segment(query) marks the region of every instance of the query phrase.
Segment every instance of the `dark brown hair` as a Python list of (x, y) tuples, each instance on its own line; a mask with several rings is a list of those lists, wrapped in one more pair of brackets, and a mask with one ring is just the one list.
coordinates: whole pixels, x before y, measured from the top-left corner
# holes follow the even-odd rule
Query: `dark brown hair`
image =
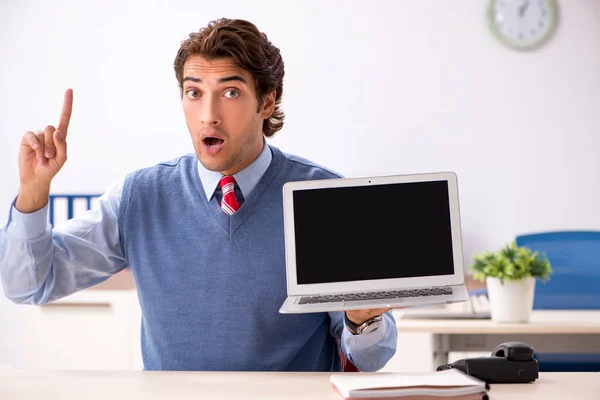
[(211, 22), (198, 32), (191, 33), (188, 39), (182, 42), (174, 62), (174, 67), (181, 94), (183, 97), (183, 69), (185, 62), (190, 55), (199, 54), (209, 60), (217, 58), (230, 58), (239, 66), (250, 72), (254, 78), (254, 85), (259, 105), (258, 112), (264, 101), (264, 95), (275, 89), (275, 106), (272, 116), (263, 122), (263, 134), (267, 137), (271, 137), (282, 128), (284, 120), (284, 114), (280, 106), (283, 90), (284, 65), (279, 49), (270, 42), (265, 34), (260, 32), (254, 24), (244, 20), (223, 18)]

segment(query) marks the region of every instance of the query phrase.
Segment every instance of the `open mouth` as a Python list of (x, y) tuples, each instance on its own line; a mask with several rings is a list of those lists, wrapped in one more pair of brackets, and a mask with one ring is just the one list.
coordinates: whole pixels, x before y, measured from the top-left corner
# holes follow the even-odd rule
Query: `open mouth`
[(205, 138), (204, 139), (204, 143), (209, 147), (213, 147), (213, 148), (221, 146), (224, 142), (224, 140), (218, 138), (212, 137), (207, 137)]

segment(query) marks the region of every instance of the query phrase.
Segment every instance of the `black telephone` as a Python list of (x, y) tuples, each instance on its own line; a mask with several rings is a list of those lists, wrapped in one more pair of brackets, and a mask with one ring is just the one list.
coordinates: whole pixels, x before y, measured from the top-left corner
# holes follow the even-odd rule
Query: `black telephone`
[(499, 345), (494, 349), (489, 357), (480, 357), (461, 359), (449, 364), (442, 365), (437, 368), (437, 371), (454, 368), (488, 383), (525, 383), (534, 381), (539, 377), (538, 362), (533, 358), (534, 352), (532, 347), (526, 343), (516, 342), (506, 342)]

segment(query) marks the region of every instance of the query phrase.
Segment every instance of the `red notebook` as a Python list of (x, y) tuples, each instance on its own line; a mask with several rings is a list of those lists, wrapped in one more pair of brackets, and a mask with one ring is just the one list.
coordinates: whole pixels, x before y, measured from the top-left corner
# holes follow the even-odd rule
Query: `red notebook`
[(445, 371), (422, 373), (371, 373), (349, 374), (333, 374), (330, 379), (334, 389), (344, 400), (368, 399), (373, 400), (433, 400), (437, 399), (454, 400), (476, 400), (487, 399), (487, 386), (485, 382), (470, 376), (456, 369), (443, 370)]

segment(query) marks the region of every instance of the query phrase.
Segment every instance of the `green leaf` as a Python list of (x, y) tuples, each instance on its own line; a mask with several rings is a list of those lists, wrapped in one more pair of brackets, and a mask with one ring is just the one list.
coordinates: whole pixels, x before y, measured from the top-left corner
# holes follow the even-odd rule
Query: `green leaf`
[(513, 280), (520, 280), (529, 277), (533, 277), (540, 280), (545, 281), (549, 280), (552, 273), (552, 269), (549, 261), (546, 256), (525, 247), (518, 247), (514, 241), (508, 243), (502, 248), (494, 252), (487, 251), (473, 255), (473, 261), (469, 266), (474, 278), (484, 282), (486, 277), (494, 277), (503, 281), (504, 279)]

